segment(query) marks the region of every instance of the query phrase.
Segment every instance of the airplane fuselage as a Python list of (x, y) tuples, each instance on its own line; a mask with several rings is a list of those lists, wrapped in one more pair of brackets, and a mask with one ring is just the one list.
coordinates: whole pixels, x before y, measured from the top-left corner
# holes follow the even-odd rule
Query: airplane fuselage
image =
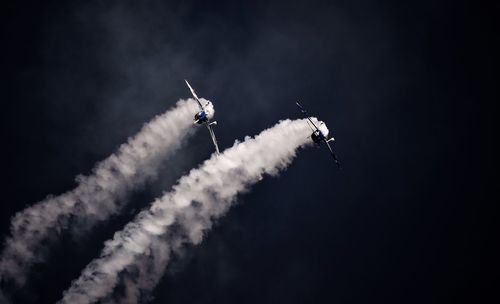
[(317, 130), (311, 134), (311, 138), (315, 144), (320, 144), (326, 139), (324, 135), (321, 131)]
[(209, 120), (206, 112), (202, 110), (195, 114), (194, 119), (195, 123), (201, 125), (207, 123)]

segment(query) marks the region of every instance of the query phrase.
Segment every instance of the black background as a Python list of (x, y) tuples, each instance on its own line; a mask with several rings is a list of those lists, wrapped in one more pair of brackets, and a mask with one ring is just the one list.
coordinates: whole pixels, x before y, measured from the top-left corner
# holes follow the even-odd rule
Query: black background
[[(273, 125), (280, 119), (300, 117), (293, 103), (299, 98), (309, 111), (325, 121), (336, 139), (335, 148), (345, 167), (338, 172), (325, 148), (302, 150), (294, 163), (278, 178), (267, 178), (238, 199), (238, 204), (209, 232), (201, 245), (190, 248), (172, 264), (154, 293), (152, 303), (405, 303), (484, 302), (493, 291), (494, 223), (498, 218), (492, 210), (496, 159), (494, 153), (497, 88), (496, 67), (498, 28), (494, 22), (500, 7), (454, 1), (376, 1), (359, 0), (326, 2), (188, 1), (39, 1), (2, 4), (2, 176), (1, 235), (8, 236), (10, 216), (49, 195), (73, 189), (77, 174), (89, 174), (94, 164), (107, 156), (151, 118), (172, 106), (177, 99), (190, 97), (182, 79), (188, 79), (200, 96), (213, 100), (219, 125), (215, 128), (222, 148)], [(207, 132), (201, 130), (173, 160), (166, 161), (159, 179), (133, 195), (125, 213), (100, 226), (76, 242), (64, 233), (51, 249), (48, 262), (35, 267), (26, 288), (19, 291), (6, 284), (2, 289), (14, 303), (49, 303), (57, 301), (87, 263), (99, 254), (103, 242), (164, 191), (168, 191), (176, 179), (210, 155), (212, 148)]]

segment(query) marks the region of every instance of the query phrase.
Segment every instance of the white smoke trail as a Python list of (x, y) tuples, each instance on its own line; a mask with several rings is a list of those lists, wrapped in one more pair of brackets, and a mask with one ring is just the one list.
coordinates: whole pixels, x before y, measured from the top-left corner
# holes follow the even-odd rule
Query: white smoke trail
[[(176, 107), (156, 117), (150, 122), (144, 125), (140, 132), (119, 147), (118, 151), (103, 161), (97, 164), (91, 175), (77, 177), (78, 186), (74, 189), (56, 197), (50, 197), (16, 214), (13, 218), (11, 224), (11, 237), (7, 238), (0, 262), (0, 280), (12, 280), (20, 286), (24, 285), (30, 266), (44, 258), (40, 253), (40, 249), (45, 241), (53, 234), (67, 228), (69, 220), (78, 220), (78, 230), (84, 230), (89, 228), (98, 221), (103, 221), (119, 211), (124, 204), (124, 197), (131, 189), (141, 186), (148, 180), (156, 176), (162, 160), (171, 155), (179, 148), (184, 140), (194, 133), (195, 128), (192, 122), (192, 117), (198, 110), (197, 103), (192, 99), (178, 101)], [(210, 102), (211, 112), (213, 107)]]
[(91, 262), (83, 271), (81, 275), (64, 294), (60, 303), (93, 303), (99, 300), (112, 302), (111, 294), (116, 286), (122, 281), (125, 288), (125, 295), (119, 303), (137, 303), (142, 291), (151, 291), (163, 274), (169, 261), (169, 257), (186, 243), (198, 244), (202, 240), (204, 231), (211, 227), (213, 220), (223, 215), (229, 208), (238, 194), (244, 191), (251, 185), (261, 180), (265, 174), (276, 175), (290, 164), (296, 154), (297, 148), (312, 142), (307, 136), (311, 132), (305, 120), (285, 120), (264, 131), (254, 138), (246, 137), (244, 142), (238, 142), (218, 156), (214, 155), (199, 167), (190, 171), (188, 175), (182, 177), (169, 193), (154, 201), (150, 209), (141, 212), (134, 221), (126, 225), (122, 231), (115, 233), (114, 238), (106, 242), (100, 257)]

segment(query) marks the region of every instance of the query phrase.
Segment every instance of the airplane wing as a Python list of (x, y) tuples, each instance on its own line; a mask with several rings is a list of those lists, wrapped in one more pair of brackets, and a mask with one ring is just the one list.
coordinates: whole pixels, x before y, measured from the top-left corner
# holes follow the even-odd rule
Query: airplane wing
[(296, 104), (299, 108), (300, 110), (306, 117), (309, 121), (315, 128), (316, 130), (320, 130), (319, 129), (314, 123), (308, 115), (307, 111), (298, 103), (300, 102), (296, 102)]
[(204, 109), (199, 99), (194, 90), (190, 85), (186, 79), (185, 81), (191, 92), (193, 96), (196, 100), (197, 101), (199, 106), (202, 111), (204, 110)]
[(211, 125), (209, 124), (207, 124), (207, 127), (210, 133), (210, 135), (214, 144), (216, 151), (217, 154), (220, 154), (219, 149), (217, 142), (217, 140), (214, 132)]
[(340, 163), (337, 157), (332, 148), (329, 144), (327, 140), (324, 140), (324, 141), (326, 144), (338, 168), (340, 169)]
[(307, 116), (307, 111), (298, 103), (300, 102), (296, 102), (296, 104), (299, 108), (301, 112)]
[(314, 133), (315, 130), (314, 129), (309, 122), (308, 120), (307, 122), (308, 125)]

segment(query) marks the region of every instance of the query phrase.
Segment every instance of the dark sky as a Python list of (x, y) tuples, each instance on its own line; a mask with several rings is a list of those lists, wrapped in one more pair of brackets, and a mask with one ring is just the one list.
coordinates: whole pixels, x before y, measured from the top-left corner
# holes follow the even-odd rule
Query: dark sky
[[(254, 135), (284, 118), (299, 118), (294, 102), (299, 98), (309, 111), (325, 121), (337, 140), (335, 146), (345, 168), (339, 172), (325, 149), (304, 149), (294, 163), (278, 178), (267, 178), (238, 199), (238, 204), (210, 231), (201, 245), (189, 248), (170, 267), (153, 295), (152, 303), (402, 303), (484, 302), (493, 290), (493, 244), (498, 242), (492, 224), (499, 219), (492, 210), (495, 175), (493, 143), (499, 137), (493, 130), (498, 94), (496, 62), (499, 31), (494, 21), (500, 7), (454, 1), (330, 1), (326, 2), (194, 1), (127, 1), (21, 1), (2, 7), (2, 155), (4, 159), (0, 233), (3, 238), (8, 235), (10, 216), (47, 196), (73, 189), (77, 174), (88, 174), (96, 162), (104, 159), (151, 118), (172, 106), (178, 99), (190, 97), (182, 79), (188, 79), (200, 95), (215, 102), (218, 125), (216, 130), (222, 149), (247, 135)], [(212, 148), (207, 132), (198, 132), (181, 154), (168, 161), (159, 179), (133, 194), (127, 212), (96, 228), (76, 243), (64, 232), (50, 250), (48, 263), (36, 266), (24, 291), (2, 286), (16, 303), (53, 303), (101, 249), (104, 242), (181, 176), (210, 155)]]

